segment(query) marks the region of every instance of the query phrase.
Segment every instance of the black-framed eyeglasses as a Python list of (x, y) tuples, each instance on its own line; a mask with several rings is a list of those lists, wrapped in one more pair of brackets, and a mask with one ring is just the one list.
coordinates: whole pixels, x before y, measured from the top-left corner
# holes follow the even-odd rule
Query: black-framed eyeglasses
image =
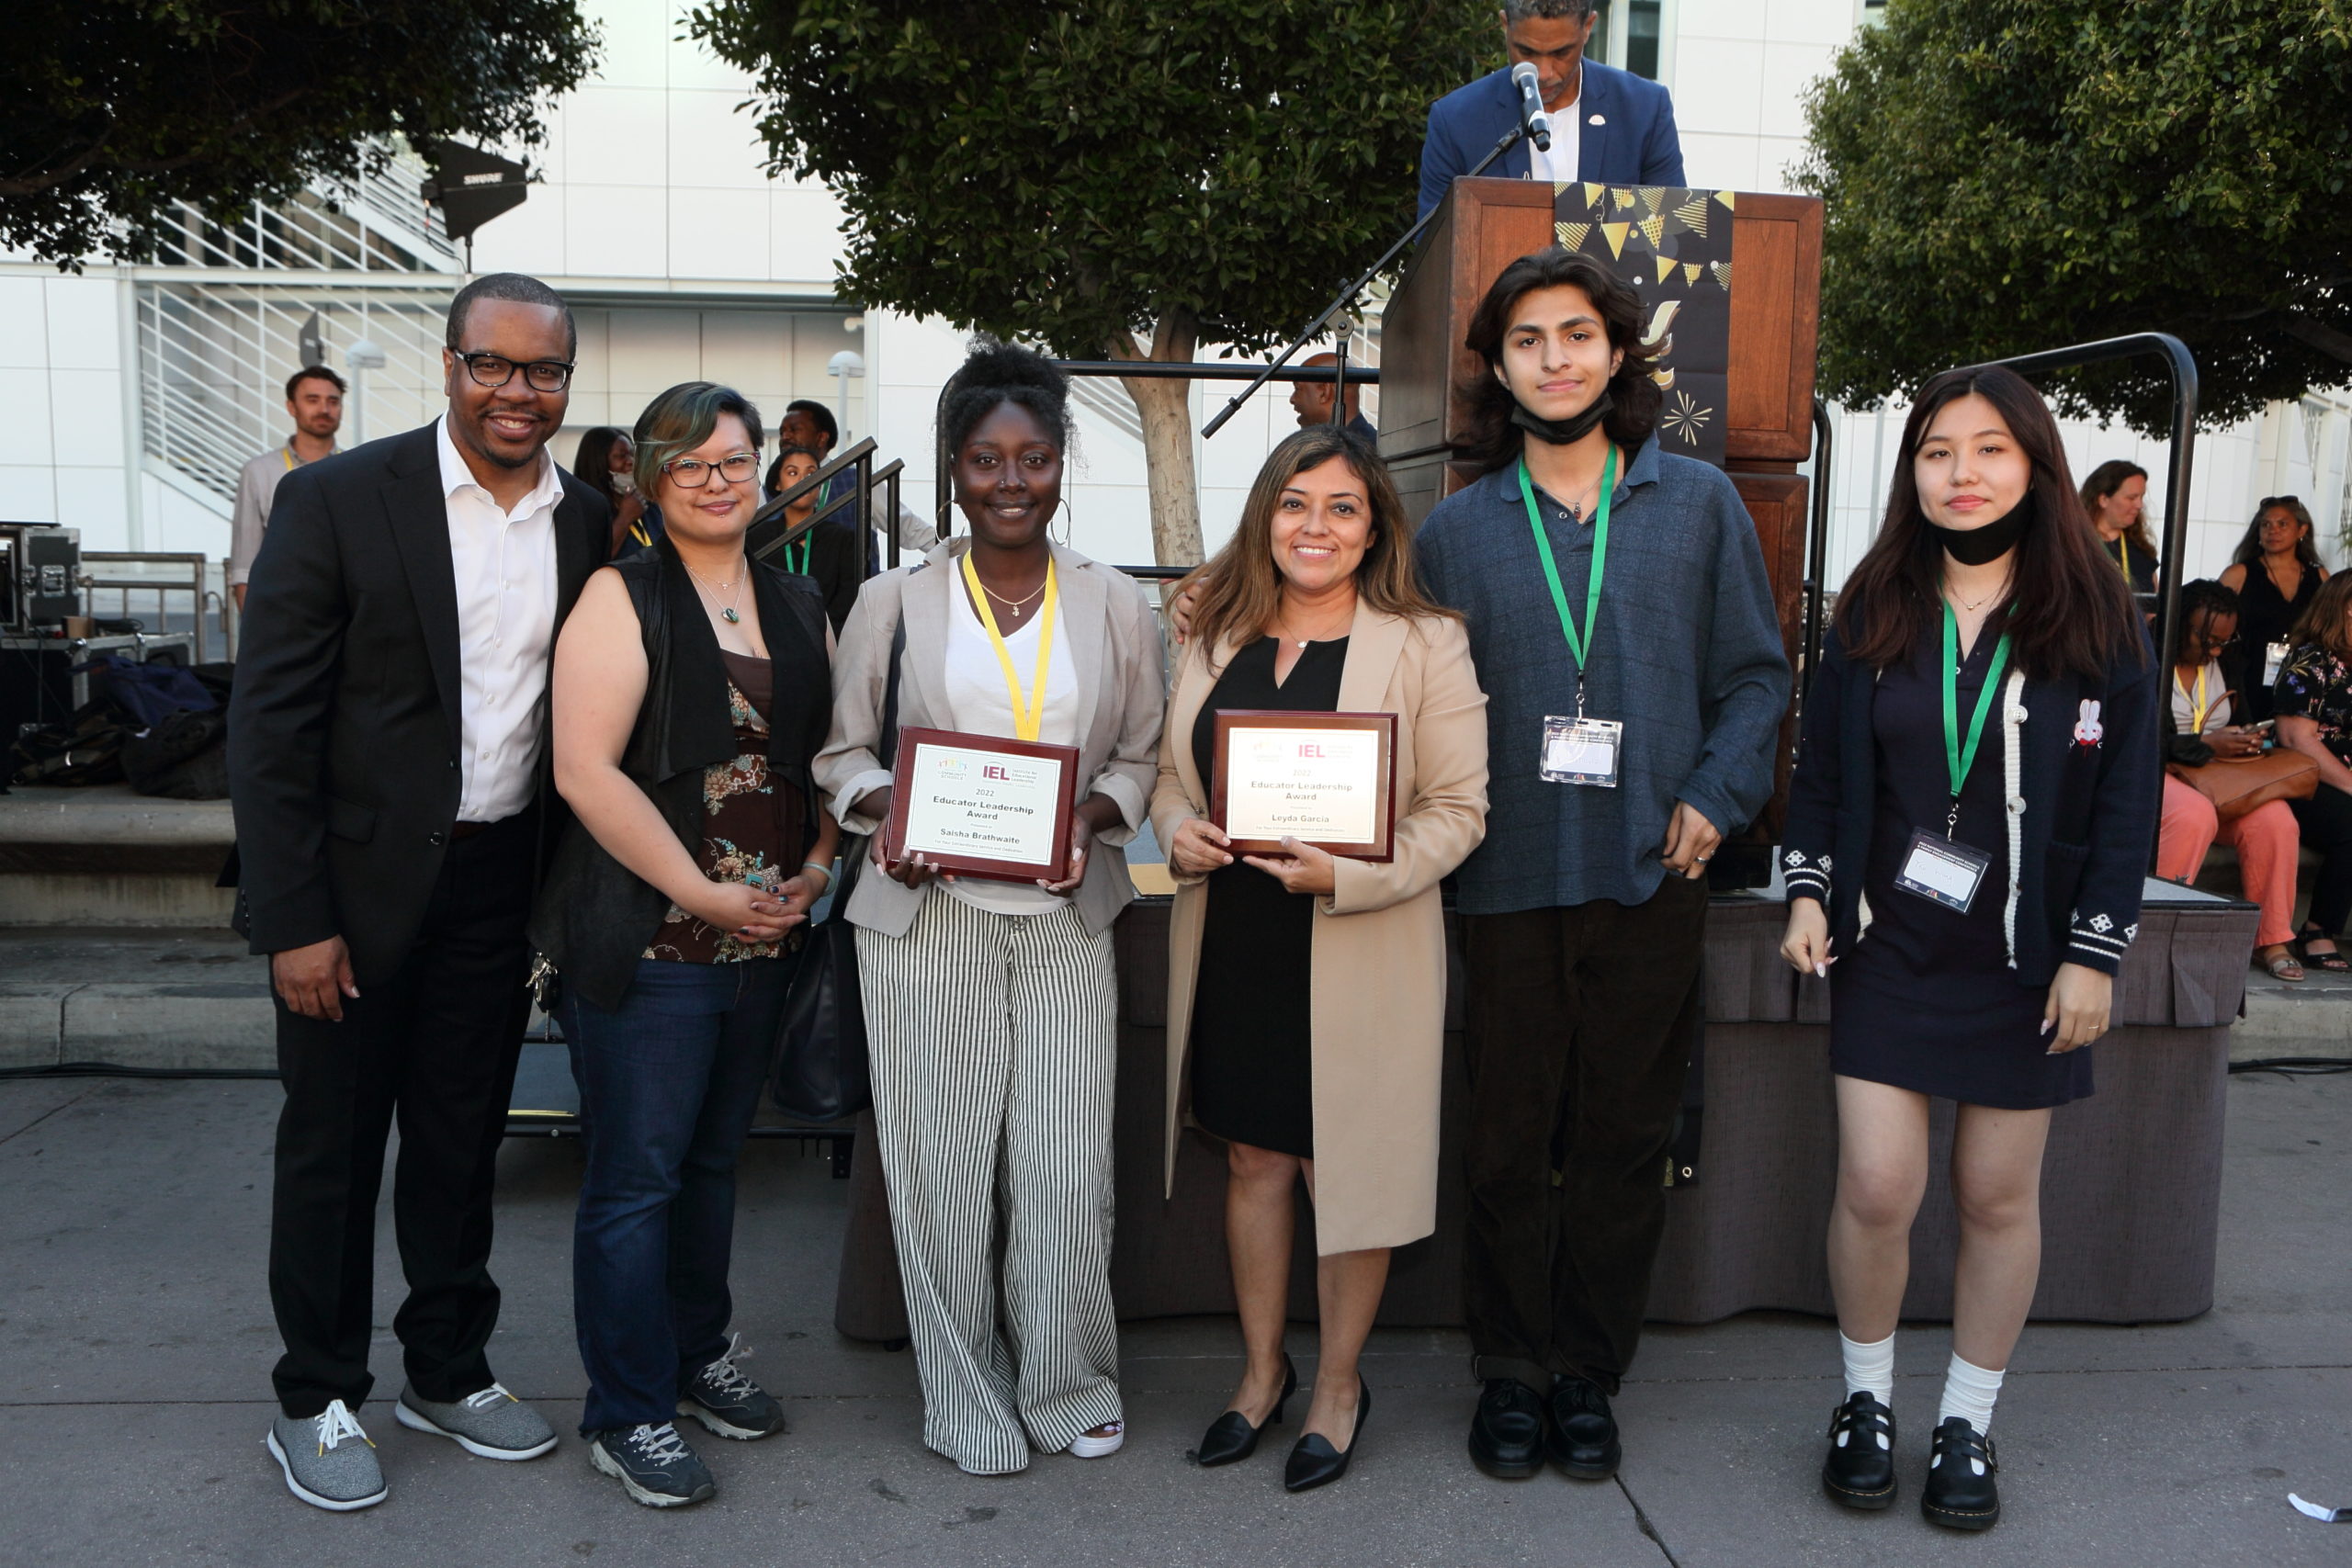
[(528, 388), (547, 394), (564, 390), (576, 367), (572, 362), (548, 360), (522, 363), (494, 354), (451, 351), (465, 365), (471, 378), (481, 387), (495, 389), (505, 386), (519, 368)]
[(685, 489), (705, 488), (710, 483), (710, 471), (715, 468), (727, 483), (747, 482), (758, 472), (759, 453), (747, 451), (729, 455), (714, 464), (696, 458), (680, 458), (663, 465), (662, 469), (673, 482)]

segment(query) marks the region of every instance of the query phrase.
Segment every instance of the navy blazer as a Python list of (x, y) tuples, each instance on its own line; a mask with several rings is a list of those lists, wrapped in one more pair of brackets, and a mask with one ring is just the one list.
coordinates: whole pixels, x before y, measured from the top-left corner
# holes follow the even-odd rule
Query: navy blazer
[[(1580, 181), (1623, 186), (1684, 186), (1684, 167), (1670, 96), (1663, 85), (1587, 59), (1577, 111)], [(1504, 68), (1445, 95), (1430, 107), (1420, 167), (1419, 214), (1424, 217), (1444, 198), (1455, 178), (1468, 175), (1500, 138), (1519, 123), (1519, 95)], [(1532, 169), (1528, 145), (1522, 139), (1487, 171), (1488, 176), (1524, 179)]]

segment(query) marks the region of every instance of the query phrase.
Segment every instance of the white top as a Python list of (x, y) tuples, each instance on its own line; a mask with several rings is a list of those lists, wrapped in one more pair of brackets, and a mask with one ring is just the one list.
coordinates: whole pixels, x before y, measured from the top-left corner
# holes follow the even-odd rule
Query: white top
[[(1017, 737), (1012, 698), (1000, 660), (963, 584), (960, 560), (949, 563), (956, 575), (947, 647), (944, 689), (956, 728), (966, 732), (1010, 738)], [(1045, 744), (1080, 745), (1080, 687), (1062, 615), (1057, 611), (1041, 725), (1037, 739)], [(1013, 916), (1048, 913), (1069, 901), (1031, 885), (959, 878), (945, 890), (971, 907)], [(1003, 604), (993, 606), (1026, 702), (1035, 700), (1030, 686), (1035, 677), (1043, 594), (1023, 606), (1023, 619), (1014, 623)]]
[[(2217, 661), (2206, 665), (2203, 674), (2205, 702), (2211, 705), (2205, 716), (2202, 733), (2209, 733), (2224, 728), (2232, 722), (2233, 703), (2224, 696), (2228, 685)], [(2171, 671), (2172, 713), (2177, 731), (2184, 734), (2190, 733), (2194, 727), (2198, 679), (2192, 676), (2185, 686), (2176, 667)]]
[(1549, 111), (1553, 128), (1552, 145), (1548, 153), (1529, 141), (1530, 178), (1540, 181), (1548, 180), (1555, 184), (1576, 183), (1579, 176), (1581, 80), (1579, 75), (1579, 96), (1560, 111)]
[(458, 821), (492, 823), (525, 810), (533, 798), (543, 736), (557, 593), (557, 559), (553, 517), (563, 492), (555, 465), (542, 449), (537, 482), (511, 513), (503, 510), (474, 479), (452, 441), (445, 414), (435, 424), (440, 481), (445, 496), (457, 599), (461, 682), (460, 751), (461, 789)]

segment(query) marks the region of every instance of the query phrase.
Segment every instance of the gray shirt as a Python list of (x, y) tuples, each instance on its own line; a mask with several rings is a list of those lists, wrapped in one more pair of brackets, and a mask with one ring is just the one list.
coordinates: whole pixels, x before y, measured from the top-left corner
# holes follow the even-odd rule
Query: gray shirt
[[(1577, 671), (1543, 572), (1512, 463), (1437, 503), (1416, 537), (1417, 564), (1432, 597), (1465, 615), (1472, 653), (1489, 702), (1490, 811), (1486, 839), (1455, 874), (1460, 909), (1487, 915), (1606, 899), (1631, 906), (1650, 899), (1665, 876), (1660, 851), (1676, 801), (1688, 802), (1726, 836), (1747, 823), (1772, 795), (1776, 740), (1790, 694), (1790, 673), (1768, 576), (1754, 526), (1728, 477), (1706, 463), (1661, 453), (1654, 436), (1640, 448), (1612, 492), (1610, 540), (1585, 691), (1587, 716), (1623, 723), (1616, 789), (1546, 782), (1538, 772), (1544, 717), (1576, 714)], [(1573, 615), (1582, 627), (1594, 532), (1538, 488), (1536, 497)]]
[(277, 484), (284, 475), (305, 464), (288, 444), (249, 460), (241, 470), (232, 519), (232, 533), (227, 582), (232, 587), (247, 583), (251, 568), (261, 546)]

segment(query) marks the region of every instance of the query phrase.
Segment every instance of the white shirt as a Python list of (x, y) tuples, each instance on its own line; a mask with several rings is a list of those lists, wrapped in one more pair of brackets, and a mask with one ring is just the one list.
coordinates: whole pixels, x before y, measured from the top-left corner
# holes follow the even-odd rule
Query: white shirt
[(1580, 161), (1580, 129), (1578, 114), (1581, 101), (1581, 74), (1577, 98), (1558, 112), (1548, 111), (1553, 126), (1552, 145), (1548, 153), (1529, 141), (1530, 179), (1540, 181), (1547, 180), (1559, 185), (1577, 182)]
[(538, 481), (512, 512), (504, 511), (475, 479), (452, 441), (445, 415), (435, 424), (441, 485), (444, 490), (458, 610), (461, 688), (459, 821), (489, 824), (517, 814), (532, 802), (543, 737), (557, 592), (557, 563), (553, 516), (563, 492), (555, 464), (542, 449)]
[[(2224, 728), (2232, 721), (2233, 703), (2224, 694), (2228, 685), (2218, 661), (2209, 663), (2202, 671), (2204, 698), (2209, 706), (2200, 733), (2209, 733)], [(2195, 727), (2198, 679), (2192, 677), (2185, 687), (2176, 668), (2171, 671), (2172, 710), (2177, 728), (2182, 734), (2191, 733)]]
[[(961, 562), (951, 562), (958, 578), (950, 623), (945, 671), (946, 696), (956, 728), (966, 732), (1011, 738), (1017, 735), (1012, 698), (1001, 664), (961, 581)], [(1062, 616), (1057, 611), (1038, 740), (1046, 744), (1079, 745), (1079, 684)], [(1031, 885), (960, 878), (944, 890), (970, 906), (1003, 914), (1028, 915), (1050, 912), (1069, 901)], [(1009, 613), (1001, 604), (994, 608), (1026, 701), (1033, 703), (1043, 595), (1023, 607), (1023, 620), (1008, 626)]]

